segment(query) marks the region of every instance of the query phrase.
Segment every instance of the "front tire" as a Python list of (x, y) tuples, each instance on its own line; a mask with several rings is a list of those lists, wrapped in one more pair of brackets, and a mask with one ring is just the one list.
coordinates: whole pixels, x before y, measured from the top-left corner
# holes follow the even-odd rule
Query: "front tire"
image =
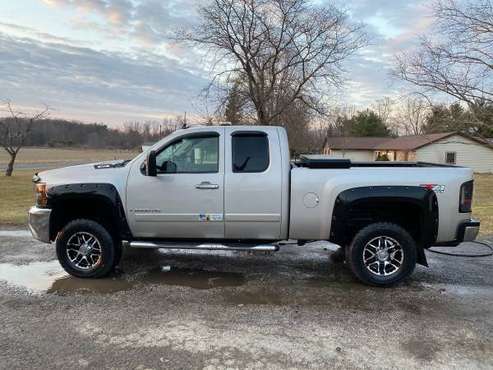
[(368, 285), (385, 287), (393, 285), (405, 279), (411, 275), (415, 268), (417, 256), (417, 249), (415, 241), (407, 231), (398, 225), (390, 223), (375, 223), (365, 227), (358, 232), (349, 246), (347, 256), (348, 263), (352, 271), (359, 280)]
[(100, 278), (106, 276), (112, 271), (115, 266), (117, 255), (113, 239), (108, 231), (101, 225), (94, 221), (86, 219), (77, 219), (68, 223), (62, 230), (58, 236), (56, 243), (56, 248), (58, 260), (65, 271), (74, 276), (81, 278)]

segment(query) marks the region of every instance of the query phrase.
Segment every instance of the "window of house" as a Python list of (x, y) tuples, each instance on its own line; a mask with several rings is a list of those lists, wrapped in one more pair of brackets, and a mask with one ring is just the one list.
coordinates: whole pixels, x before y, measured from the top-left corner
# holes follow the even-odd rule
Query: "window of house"
[(233, 133), (232, 138), (232, 170), (236, 173), (246, 173), (263, 172), (269, 167), (269, 147), (267, 135), (261, 132), (244, 132), (242, 133)]
[(456, 152), (446, 152), (445, 161), (448, 164), (456, 164)]
[(209, 134), (202, 134), (198, 136), (183, 137), (172, 143), (159, 152), (156, 157), (156, 163), (159, 173), (213, 173), (218, 172), (219, 158), (219, 138), (217, 134), (213, 133)]

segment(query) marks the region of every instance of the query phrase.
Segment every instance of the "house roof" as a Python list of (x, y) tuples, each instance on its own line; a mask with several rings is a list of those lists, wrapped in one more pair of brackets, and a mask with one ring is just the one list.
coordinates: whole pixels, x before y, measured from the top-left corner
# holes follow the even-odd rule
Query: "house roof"
[(327, 140), (327, 146), (331, 149), (362, 150), (374, 150), (378, 145), (390, 140), (388, 137), (329, 137)]
[(338, 150), (400, 150), (405, 151), (414, 150), (454, 135), (461, 135), (493, 149), (493, 146), (488, 141), (475, 137), (456, 132), (448, 132), (446, 133), (439, 133), (423, 135), (403, 136), (395, 138), (383, 137), (332, 137), (327, 139), (327, 147), (331, 149)]
[(446, 133), (440, 133), (423, 135), (409, 136), (403, 136), (391, 139), (381, 144), (376, 146), (375, 149), (398, 150), (414, 150), (432, 143), (446, 138), (451, 136), (455, 134), (455, 132), (450, 132)]

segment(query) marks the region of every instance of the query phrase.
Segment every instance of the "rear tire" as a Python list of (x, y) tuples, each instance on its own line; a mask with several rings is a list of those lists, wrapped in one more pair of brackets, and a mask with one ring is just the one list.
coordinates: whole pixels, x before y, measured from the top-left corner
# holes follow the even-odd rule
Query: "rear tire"
[(352, 271), (360, 281), (368, 285), (384, 287), (394, 285), (410, 276), (414, 270), (416, 264), (417, 254), (417, 249), (415, 241), (407, 231), (398, 225), (390, 223), (375, 223), (367, 226), (360, 230), (355, 236), (348, 249), (347, 258), (348, 263)]
[(94, 221), (86, 219), (77, 219), (68, 223), (62, 230), (58, 236), (56, 243), (57, 256), (60, 263), (65, 270), (72, 275), (81, 278), (100, 278), (106, 276), (112, 271), (115, 266), (117, 254), (113, 239), (108, 231), (101, 225)]

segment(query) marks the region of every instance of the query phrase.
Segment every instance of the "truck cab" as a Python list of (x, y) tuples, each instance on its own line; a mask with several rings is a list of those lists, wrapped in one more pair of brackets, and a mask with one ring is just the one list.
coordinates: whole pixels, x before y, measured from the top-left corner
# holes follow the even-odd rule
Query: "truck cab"
[(156, 171), (150, 177), (146, 170), (146, 158), (131, 163), (126, 190), (126, 214), (131, 231), (136, 237), (149, 238), (243, 239), (281, 240), (288, 237), (289, 193), (289, 178), (290, 168), (288, 147), (279, 143), (287, 141), (285, 131), (275, 127), (205, 127), (172, 134), (152, 148)]
[(427, 265), (424, 251), (432, 245), (456, 245), (463, 241), (474, 240), (479, 230), (479, 222), (471, 218), (473, 186), (472, 171), (467, 168), (410, 162), (362, 163), (309, 156), (291, 162), (287, 133), (281, 126), (203, 126), (175, 131), (130, 161), (117, 161), (75, 166), (43, 172), (34, 176), (36, 204), (29, 212), (29, 225), (34, 237), (45, 242), (55, 242), (60, 263), (70, 274), (80, 277), (100, 277), (108, 275), (119, 262), (123, 247), (148, 248), (188, 248), (263, 251), (275, 251), (287, 239), (295, 240), (301, 247), (309, 241), (324, 240), (340, 245), (342, 258), (362, 282), (379, 286), (392, 285), (408, 277), (412, 272), (416, 263)]

